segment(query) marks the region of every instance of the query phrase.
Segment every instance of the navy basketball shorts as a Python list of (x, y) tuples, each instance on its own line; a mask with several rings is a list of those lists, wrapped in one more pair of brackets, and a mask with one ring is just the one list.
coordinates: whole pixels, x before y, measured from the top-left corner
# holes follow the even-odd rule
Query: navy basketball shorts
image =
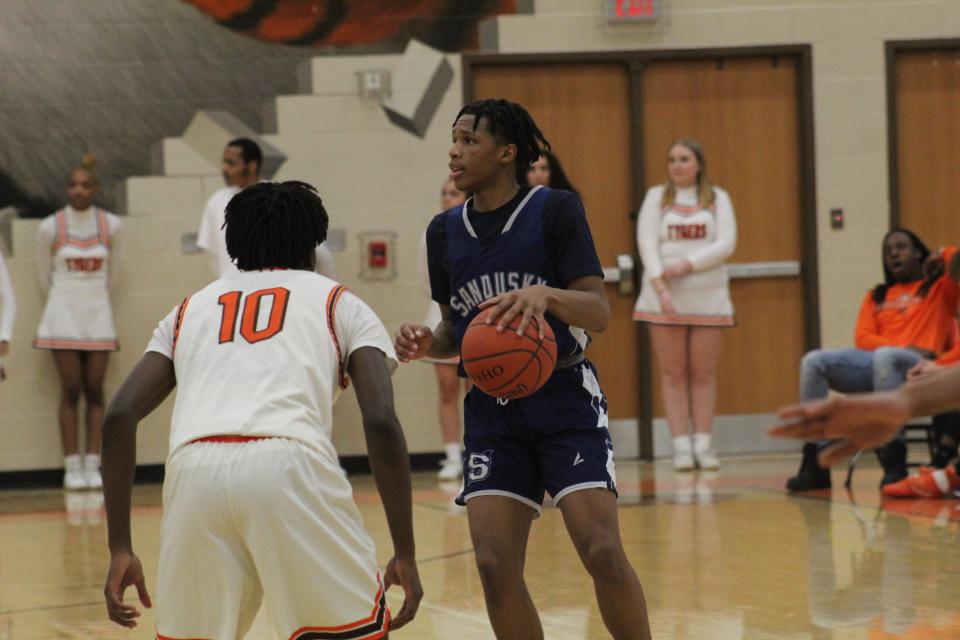
[(601, 390), (594, 366), (586, 360), (574, 366), (555, 371), (543, 388), (528, 397), (506, 401), (484, 394), (474, 386), (465, 399), (463, 488), (455, 502), (462, 505), (475, 496), (496, 495), (513, 498), (540, 512), (545, 492), (552, 495), (554, 506), (569, 493), (583, 489), (604, 488), (616, 493), (613, 449), (608, 427), (607, 401)]

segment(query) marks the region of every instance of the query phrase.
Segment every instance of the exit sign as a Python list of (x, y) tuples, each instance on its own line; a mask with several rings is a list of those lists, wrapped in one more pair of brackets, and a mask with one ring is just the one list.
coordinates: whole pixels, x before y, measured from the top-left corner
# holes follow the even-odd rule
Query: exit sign
[(615, 23), (656, 20), (659, 16), (660, 6), (664, 0), (606, 0), (607, 10), (607, 18), (610, 23)]

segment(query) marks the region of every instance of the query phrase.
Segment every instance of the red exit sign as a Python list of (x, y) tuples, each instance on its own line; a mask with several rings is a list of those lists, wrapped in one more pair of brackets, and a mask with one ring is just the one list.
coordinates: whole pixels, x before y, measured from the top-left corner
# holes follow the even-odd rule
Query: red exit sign
[(659, 16), (660, 6), (663, 0), (607, 0), (607, 13), (608, 21), (613, 23), (639, 21), (656, 20)]

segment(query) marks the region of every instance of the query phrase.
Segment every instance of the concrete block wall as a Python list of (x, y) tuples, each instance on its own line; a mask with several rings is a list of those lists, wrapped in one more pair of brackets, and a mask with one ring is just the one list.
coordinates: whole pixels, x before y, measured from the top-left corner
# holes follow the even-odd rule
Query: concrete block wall
[[(345, 231), (346, 247), (335, 254), (338, 277), (374, 308), (392, 333), (402, 321), (421, 321), (426, 313), (427, 301), (419, 286), (417, 262), (421, 236), (429, 218), (437, 212), (441, 184), (445, 179), (450, 122), (461, 104), (460, 84), (454, 81), (423, 140), (390, 124), (379, 104), (358, 99), (354, 71), (367, 68), (390, 68), (400, 56), (353, 56), (309, 60), (301, 71), (308, 94), (277, 96), (272, 108), (263, 110), (276, 120), (264, 123), (264, 140), (280, 149), (288, 158), (273, 179), (301, 179), (316, 185), (331, 216), (331, 227)], [(112, 358), (107, 380), (108, 398), (140, 357), (157, 322), (186, 295), (204, 286), (210, 279), (207, 261), (203, 255), (184, 255), (181, 250), (182, 235), (195, 232), (207, 197), (223, 185), (219, 170), (178, 137), (158, 141), (156, 160), (159, 175), (130, 177), (121, 184), (116, 199), (123, 206), (125, 239), (119, 286), (113, 302), (122, 350)], [(58, 394), (56, 375), (49, 353), (30, 348), (43, 305), (34, 282), (33, 252), (37, 220), (17, 220), (14, 224), (14, 245), (21, 249), (8, 262), (18, 295), (19, 311), (12, 354), (7, 363), (12, 377), (0, 387), (0, 470), (55, 468), (61, 463), (56, 417)], [(432, 367), (423, 363), (402, 366), (394, 378), (398, 411), (406, 428), (410, 451), (436, 451), (441, 448), (435, 408), (436, 393)], [(391, 282), (364, 282), (359, 277), (362, 252), (358, 234), (370, 231), (392, 231), (397, 238), (393, 253), (399, 275)], [(351, 391), (343, 395), (335, 410), (335, 442), (342, 455), (363, 454), (365, 448), (359, 411)], [(140, 426), (137, 454), (141, 463), (159, 463), (165, 458), (172, 397)], [(451, 64), (459, 71), (460, 58), (451, 55)]]
[[(499, 16), (494, 31), (500, 52), (543, 52), (665, 48), (678, 49), (810, 42), (813, 48), (818, 237), (822, 341), (825, 346), (848, 346), (861, 295), (880, 278), (879, 243), (888, 221), (884, 40), (955, 37), (960, 20), (960, 2), (945, 0), (671, 0), (661, 21), (651, 25), (607, 25), (600, 2), (573, 0), (537, 0), (533, 16)], [(301, 178), (318, 186), (331, 216), (333, 228), (345, 231), (346, 247), (335, 255), (339, 278), (376, 309), (391, 332), (404, 320), (422, 320), (427, 305), (418, 283), (417, 252), (424, 227), (437, 208), (439, 188), (446, 174), (449, 126), (461, 102), (460, 57), (448, 57), (456, 75), (423, 140), (392, 126), (380, 107), (356, 98), (356, 70), (392, 68), (398, 56), (370, 56), (327, 56), (304, 61), (296, 74), (301, 94), (279, 96), (264, 106), (260, 132), (288, 157), (275, 179)], [(138, 358), (158, 319), (184, 296), (209, 280), (205, 258), (181, 253), (180, 236), (195, 231), (205, 199), (222, 184), (217, 170), (177, 138), (158, 139), (160, 175), (132, 177), (123, 186), (127, 247), (115, 308), (123, 350), (113, 358), (107, 384), (109, 395)], [(0, 470), (56, 467), (60, 457), (56, 423), (57, 380), (48, 354), (29, 348), (42, 306), (33, 283), (32, 249), (36, 221), (18, 220), (14, 225), (16, 253), (9, 261), (20, 308), (9, 367), (11, 378), (0, 386)], [(394, 378), (398, 408), (412, 451), (438, 451), (440, 446), (435, 407), (435, 385), (430, 365), (403, 365)], [(388, 282), (366, 282), (359, 279), (361, 252), (357, 235), (367, 231), (395, 232), (398, 278)], [(335, 443), (343, 454), (363, 452), (362, 430), (352, 393), (346, 393), (336, 408)], [(165, 457), (169, 402), (140, 428), (140, 460), (159, 463)], [(848, 225), (840, 233), (829, 230), (828, 210), (844, 206)]]

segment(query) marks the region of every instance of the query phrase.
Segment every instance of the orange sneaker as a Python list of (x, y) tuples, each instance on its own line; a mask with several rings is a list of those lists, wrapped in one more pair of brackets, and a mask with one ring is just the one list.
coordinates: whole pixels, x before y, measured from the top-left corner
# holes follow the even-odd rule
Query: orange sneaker
[(888, 497), (909, 499), (926, 498), (948, 498), (953, 496), (954, 491), (960, 488), (960, 478), (957, 474), (954, 467), (951, 465), (944, 469), (936, 469), (928, 467), (921, 467), (918, 474), (910, 476), (898, 482), (887, 485), (882, 488), (883, 495)]

